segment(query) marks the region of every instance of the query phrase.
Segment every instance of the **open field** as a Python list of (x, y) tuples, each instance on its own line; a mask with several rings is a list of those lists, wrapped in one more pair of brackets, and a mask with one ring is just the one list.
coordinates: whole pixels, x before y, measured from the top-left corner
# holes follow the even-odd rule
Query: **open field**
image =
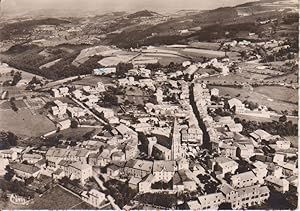
[[(275, 110), (279, 113), (281, 113), (281, 111), (286, 110), (290, 113), (294, 110), (298, 110), (298, 106), (294, 103), (290, 103), (285, 101), (287, 97), (285, 96), (297, 96), (297, 94), (298, 90), (285, 88), (287, 89), (280, 89), (285, 87), (276, 87), (276, 89), (281, 90), (281, 93), (279, 94), (271, 90), (275, 90), (273, 86), (264, 86), (256, 91), (255, 88), (253, 92), (249, 91), (249, 89), (240, 88), (236, 88), (220, 86), (211, 86), (211, 88), (216, 88), (220, 90), (220, 95), (223, 96), (228, 95), (232, 97), (234, 97), (238, 96), (237, 98), (243, 101), (246, 100), (251, 101), (255, 103), (269, 107)], [(290, 98), (294, 100), (296, 99), (294, 98)], [(262, 92), (266, 94), (264, 94), (260, 93)]]
[(286, 139), (290, 141), (293, 147), (298, 148), (298, 142), (299, 140), (297, 136), (286, 136), (288, 137), (283, 137)]
[[(33, 202), (32, 204), (25, 208), (32, 209), (50, 209), (48, 208), (55, 209), (71, 209), (82, 208), (80, 205), (85, 203), (79, 198), (60, 187), (59, 186), (55, 186), (54, 188), (45, 194), (40, 198), (36, 198)], [(91, 209), (92, 207), (86, 204), (87, 205), (83, 208), (88, 208)]]
[(285, 101), (288, 102), (297, 103), (298, 101), (298, 90), (292, 89), (287, 88), (287, 87), (269, 86), (262, 86), (254, 88), (254, 91), (261, 94), (266, 95), (275, 100)]
[(113, 79), (109, 77), (95, 76), (91, 75), (91, 76), (84, 77), (83, 79), (72, 82), (71, 84), (75, 85), (92, 86), (97, 86), (98, 81), (99, 82), (102, 82), (104, 84), (111, 84), (111, 83)]
[(77, 128), (69, 128), (65, 130), (60, 131), (59, 133), (55, 133), (54, 135), (50, 135), (52, 136), (61, 135), (59, 134), (63, 135), (63, 138), (66, 139), (75, 140), (79, 140), (83, 138), (81, 137), (85, 134), (94, 130), (98, 131), (98, 133), (101, 132), (101, 129), (97, 128), (89, 127), (81, 127)]
[(16, 113), (12, 110), (0, 110), (0, 127), (1, 129), (10, 131), (16, 134), (17, 135), (22, 135), (26, 136), (35, 137), (40, 136), (50, 131), (55, 130), (55, 125), (46, 117), (42, 115), (38, 114), (34, 115), (27, 109), (19, 109)]

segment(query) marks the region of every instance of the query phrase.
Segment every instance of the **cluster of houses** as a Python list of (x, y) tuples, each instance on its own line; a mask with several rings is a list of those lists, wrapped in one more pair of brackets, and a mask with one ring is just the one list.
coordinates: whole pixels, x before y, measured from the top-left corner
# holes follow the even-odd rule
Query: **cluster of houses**
[[(65, 86), (52, 90), (53, 98), (68, 97), (75, 103), (65, 103), (58, 99), (54, 100), (50, 108), (51, 118), (60, 120), (61, 129), (65, 129), (71, 126), (71, 119), (79, 119), (89, 115), (109, 127), (103, 127), (101, 132), (92, 136), (87, 141), (77, 142), (72, 146), (59, 146), (43, 149), (26, 149), (14, 148), (0, 151), (1, 166), (0, 171), (2, 175), (6, 173), (5, 166), (9, 164), (10, 168), (14, 170), (16, 179), (24, 180), (31, 177), (37, 178), (41, 175), (46, 175), (57, 181), (65, 177), (80, 181), (80, 185), (84, 186), (93, 178), (102, 186), (99, 176), (103, 177), (105, 181), (112, 179), (128, 182), (129, 187), (141, 193), (158, 193), (163, 192), (174, 193), (197, 192), (197, 197), (186, 201), (186, 207), (193, 210), (212, 209), (218, 209), (221, 204), (226, 202), (230, 203), (233, 209), (241, 209), (263, 203), (270, 197), (270, 186), (283, 193), (289, 191), (290, 186), (297, 186), (298, 165), (296, 159), (298, 150), (292, 147), (290, 142), (279, 136), (274, 136), (261, 129), (255, 131), (248, 137), (241, 134), (243, 127), (241, 123), (236, 123), (231, 116), (210, 116), (208, 111), (212, 109), (224, 108), (224, 102), (214, 103), (212, 96), (219, 97), (219, 90), (215, 88), (209, 89), (204, 83), (188, 82), (182, 79), (184, 74), (192, 77), (199, 68), (213, 67), (221, 70), (224, 75), (228, 74), (229, 70), (227, 66), (217, 60), (212, 60), (206, 63), (194, 65), (189, 62), (182, 63), (185, 70), (170, 73), (156, 72), (143, 68), (129, 70), (125, 77), (117, 79), (114, 83), (118, 88), (134, 86), (154, 93), (156, 102), (146, 102), (143, 106), (143, 112), (133, 112), (132, 118), (123, 118), (111, 108), (99, 106), (101, 95), (106, 92), (106, 86), (100, 82), (95, 86), (83, 86), (72, 88)], [(81, 192), (82, 199), (93, 206), (99, 208), (109, 200), (106, 194), (96, 189)], [(234, 108), (236, 113), (247, 113), (247, 108), (242, 102), (234, 98), (228, 101), (230, 109)], [(115, 74), (115, 69), (109, 67), (95, 70), (94, 75)], [(215, 190), (208, 190), (207, 184), (217, 184)], [(211, 178), (204, 183), (202, 176)], [(268, 141), (268, 145), (262, 144)]]

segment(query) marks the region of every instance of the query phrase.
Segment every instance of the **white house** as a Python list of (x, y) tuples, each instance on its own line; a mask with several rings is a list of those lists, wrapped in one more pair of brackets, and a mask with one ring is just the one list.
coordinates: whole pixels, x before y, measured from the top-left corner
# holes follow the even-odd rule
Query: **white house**
[(106, 198), (104, 193), (101, 192), (95, 189), (93, 189), (89, 191), (83, 191), (81, 195), (82, 200), (86, 202), (96, 208), (100, 208), (104, 203)]
[(265, 178), (265, 181), (269, 184), (273, 186), (277, 191), (284, 193), (288, 191), (289, 191), (289, 182), (285, 179), (280, 179), (274, 176), (269, 176)]
[(235, 188), (241, 188), (255, 185), (258, 181), (258, 179), (255, 174), (251, 171), (247, 171), (249, 172), (246, 172), (234, 175), (231, 178), (231, 185)]
[(160, 181), (169, 182), (173, 177), (175, 173), (177, 167), (175, 161), (169, 161), (159, 160), (155, 160), (153, 164), (153, 174), (154, 176), (156, 181)]

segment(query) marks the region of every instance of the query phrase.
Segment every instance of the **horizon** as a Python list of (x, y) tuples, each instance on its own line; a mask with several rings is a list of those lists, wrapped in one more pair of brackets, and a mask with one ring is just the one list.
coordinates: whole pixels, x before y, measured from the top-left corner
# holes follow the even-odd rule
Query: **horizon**
[[(120, 11), (133, 12), (143, 10), (150, 10), (156, 12), (166, 13), (170, 12), (174, 12), (182, 10), (209, 10), (218, 8), (223, 7), (230, 7), (249, 2), (258, 1), (256, 0), (213, 0), (206, 2), (203, 0), (173, 0), (167, 1), (153, 0), (88, 0), (89, 1), (83, 0), (2, 0), (2, 13), (5, 15), (16, 15), (30, 13), (30, 12), (35, 13), (41, 11), (49, 10), (58, 12), (62, 13), (63, 9), (66, 14), (71, 13), (87, 13), (91, 12), (101, 14), (109, 12), (115, 12)], [(170, 4), (170, 1), (174, 3)], [(122, 1), (123, 3), (119, 3)], [(126, 1), (125, 5), (124, 1)]]

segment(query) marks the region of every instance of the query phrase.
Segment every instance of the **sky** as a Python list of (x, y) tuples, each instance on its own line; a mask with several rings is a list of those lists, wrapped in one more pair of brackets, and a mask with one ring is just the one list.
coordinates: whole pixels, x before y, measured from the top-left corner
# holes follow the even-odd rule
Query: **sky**
[(240, 4), (251, 1), (252, 0), (2, 0), (2, 8), (3, 12), (10, 13), (13, 11), (24, 12), (35, 11), (43, 9), (53, 9), (71, 11), (85, 12), (88, 11), (96, 11), (100, 13), (115, 11), (136, 11), (146, 9), (158, 12), (173, 12), (178, 10), (187, 9), (203, 10), (210, 9), (214, 9), (220, 7), (228, 6), (232, 6)]

